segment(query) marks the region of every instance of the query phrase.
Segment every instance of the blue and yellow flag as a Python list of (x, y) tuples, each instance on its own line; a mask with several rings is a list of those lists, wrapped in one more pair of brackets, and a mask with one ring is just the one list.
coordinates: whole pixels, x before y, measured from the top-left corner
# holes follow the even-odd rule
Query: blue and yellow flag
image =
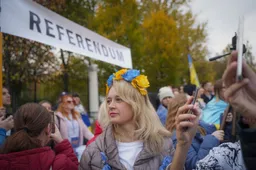
[(198, 87), (200, 87), (200, 83), (196, 72), (195, 68), (193, 64), (192, 59), (190, 55), (191, 54), (188, 54), (188, 58), (190, 73), (190, 80), (191, 84), (193, 84), (197, 86)]

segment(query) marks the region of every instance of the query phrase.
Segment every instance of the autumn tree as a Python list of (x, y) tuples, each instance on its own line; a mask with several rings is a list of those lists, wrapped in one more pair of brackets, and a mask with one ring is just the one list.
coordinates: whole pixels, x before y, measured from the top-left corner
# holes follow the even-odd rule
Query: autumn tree
[[(81, 56), (77, 57), (79, 56), (70, 55), (68, 62), (69, 68), (68, 66), (69, 80), (69, 92), (75, 92), (79, 94), (81, 99), (81, 100), (85, 106), (88, 106), (88, 96), (89, 92), (88, 85), (88, 63), (85, 63), (83, 58)], [(46, 99), (50, 101), (54, 104), (55, 104), (58, 97), (63, 90), (63, 82), (61, 78), (65, 72), (61, 69), (65, 69), (61, 66), (58, 71), (53, 74), (52, 73), (51, 80), (50, 80), (41, 84), (39, 98), (41, 100)]]
[[(205, 62), (205, 57), (207, 53), (207, 49), (205, 45), (206, 36), (205, 23), (196, 24), (196, 18), (190, 10), (185, 11), (181, 9), (181, 6), (187, 5), (187, 1), (176, 1), (168, 0), (164, 1), (141, 1), (144, 3), (142, 9), (144, 9), (143, 32), (145, 33), (144, 50), (149, 56), (153, 55), (152, 50), (152, 45), (156, 51), (154, 52), (159, 56), (145, 58), (146, 61), (156, 58), (153, 64), (143, 67), (148, 70), (148, 76), (154, 75), (151, 79), (151, 90), (156, 91), (159, 87), (167, 85), (180, 85), (184, 79), (189, 80), (189, 72), (187, 55), (189, 54), (192, 56), (195, 66), (200, 65)], [(155, 45), (162, 41), (166, 43), (157, 46)], [(147, 23), (151, 23), (151, 27), (147, 27)], [(164, 45), (168, 48), (163, 49)], [(161, 15), (157, 14), (161, 11)], [(157, 76), (155, 72), (159, 72)], [(157, 32), (158, 29), (163, 29)], [(148, 65), (148, 62), (144, 64)], [(153, 17), (154, 15), (158, 17)], [(161, 26), (161, 21), (163, 22)]]
[(151, 83), (150, 90), (154, 92), (158, 88), (164, 85), (174, 84), (176, 77), (180, 77), (178, 70), (181, 64), (179, 61), (179, 57), (175, 48), (176, 42), (178, 39), (178, 31), (176, 25), (176, 23), (172, 17), (167, 15), (163, 10), (159, 10), (152, 13), (144, 19), (142, 27), (143, 29), (144, 44), (142, 48), (143, 50), (143, 60), (148, 62), (142, 62), (140, 63), (148, 76), (149, 80)]
[(27, 82), (33, 82), (46, 81), (50, 74), (56, 70), (56, 66), (58, 62), (54, 56), (51, 50), (50, 46), (43, 45), (43, 44), (21, 38), (8, 35), (4, 35), (4, 57), (3, 55), (5, 85), (11, 89), (12, 95), (12, 102), (14, 107), (20, 105), (18, 103), (22, 88), (26, 85)]
[[(126, 1), (122, 1), (104, 0), (99, 2), (94, 21), (94, 31), (107, 38), (113, 41), (123, 45), (131, 49), (131, 52), (133, 64), (133, 68), (141, 69), (140, 63), (142, 62), (141, 58), (142, 52), (142, 48), (143, 44), (142, 41), (142, 36), (140, 26), (141, 28), (141, 13), (139, 9), (138, 2), (134, 0)], [(105, 87), (106, 81), (109, 75), (114, 72), (121, 68), (107, 63), (100, 62), (96, 62), (99, 67), (99, 73), (100, 93), (105, 95)]]

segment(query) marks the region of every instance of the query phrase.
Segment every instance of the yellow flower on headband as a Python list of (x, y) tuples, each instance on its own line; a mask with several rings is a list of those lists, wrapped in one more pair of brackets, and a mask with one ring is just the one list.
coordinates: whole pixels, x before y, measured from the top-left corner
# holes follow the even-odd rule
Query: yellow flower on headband
[(137, 86), (141, 88), (145, 88), (149, 87), (149, 82), (147, 78), (148, 77), (144, 75), (141, 75), (137, 76), (134, 80), (133, 78), (132, 83), (136, 83), (136, 87)]
[(146, 95), (147, 93), (148, 92), (144, 89), (149, 87), (149, 82), (147, 78), (148, 77), (144, 75), (140, 75), (138, 76), (137, 77), (133, 79), (131, 83), (133, 87), (138, 89), (142, 95)]
[(127, 72), (127, 69), (122, 69), (120, 70), (115, 73), (114, 74), (114, 80), (122, 80), (122, 78), (123, 80), (122, 75)]

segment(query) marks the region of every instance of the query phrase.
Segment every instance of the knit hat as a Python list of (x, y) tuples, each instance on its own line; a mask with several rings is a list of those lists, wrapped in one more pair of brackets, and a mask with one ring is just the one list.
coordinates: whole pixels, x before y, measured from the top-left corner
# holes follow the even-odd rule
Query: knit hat
[(166, 97), (170, 97), (174, 98), (174, 95), (172, 89), (170, 87), (166, 86), (167, 87), (163, 87), (159, 89), (159, 93), (158, 94), (160, 102), (162, 102), (162, 100)]

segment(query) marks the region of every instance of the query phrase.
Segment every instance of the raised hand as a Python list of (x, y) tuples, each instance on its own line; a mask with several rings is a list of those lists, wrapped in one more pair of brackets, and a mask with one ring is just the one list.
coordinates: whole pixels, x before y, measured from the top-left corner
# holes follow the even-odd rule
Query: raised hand
[(216, 137), (219, 141), (223, 141), (224, 139), (224, 131), (222, 130), (218, 130), (212, 133), (212, 135)]
[(243, 80), (239, 82), (236, 82), (237, 59), (237, 52), (232, 52), (228, 62), (227, 67), (223, 75), (223, 80), (226, 87), (226, 92), (225, 90), (224, 95), (227, 101), (231, 104), (234, 109), (240, 113), (245, 117), (256, 117), (256, 86), (256, 74), (244, 61), (242, 66), (243, 68), (242, 70)]
[(54, 140), (52, 141), (55, 141), (57, 144), (63, 141), (63, 139), (61, 135), (57, 126), (55, 124), (55, 133), (51, 133), (50, 137)]
[[(194, 106), (190, 104), (192, 102), (193, 98), (194, 97), (191, 97), (184, 106), (180, 107), (178, 110), (177, 116), (176, 119), (176, 127), (177, 145), (179, 145), (186, 146), (191, 144), (194, 137), (197, 131), (198, 124), (200, 115), (200, 113), (199, 109), (197, 105), (194, 105)], [(193, 113), (194, 114), (188, 114), (188, 111), (191, 109)]]
[(6, 108), (2, 107), (0, 107), (0, 117), (3, 116), (7, 115), (6, 114)]

